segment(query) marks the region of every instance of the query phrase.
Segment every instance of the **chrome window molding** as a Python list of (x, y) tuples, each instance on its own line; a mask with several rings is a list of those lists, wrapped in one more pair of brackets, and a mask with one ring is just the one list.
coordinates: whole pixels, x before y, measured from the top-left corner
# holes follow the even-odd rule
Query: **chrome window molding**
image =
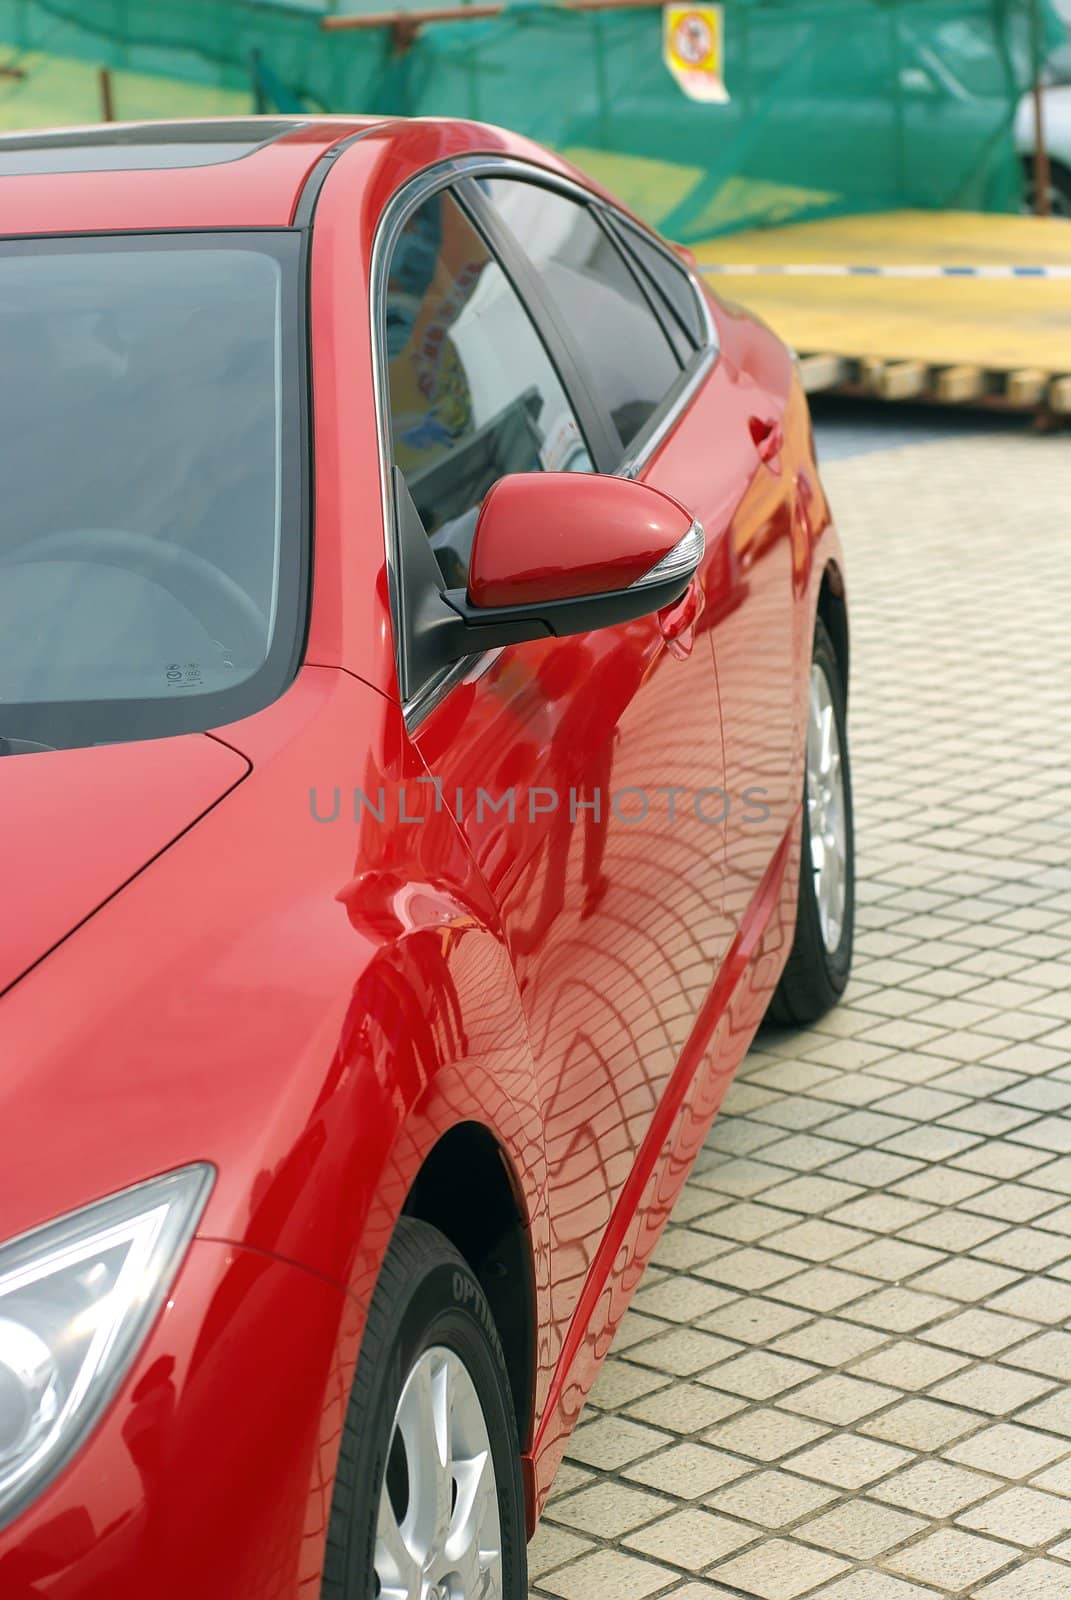
[[(519, 179), (553, 189), (612, 218), (617, 208), (574, 181), (532, 163), (505, 155), (449, 157), (414, 176), (389, 200), (377, 227), (372, 249), (369, 305), (374, 393), (379, 450), (381, 499), (384, 519), (389, 596), (394, 627), (396, 665), (404, 719), (411, 733), (458, 683), (477, 680), (499, 656), (497, 650), (466, 658), (421, 685), (408, 684), (405, 654), (406, 621), (392, 471), (393, 459), (385, 318), (381, 314), (393, 249), (408, 218), (428, 197), (462, 180), (493, 176)], [(628, 449), (614, 475), (636, 478), (676, 424), (719, 357), (718, 333), (705, 295), (687, 266), (654, 234), (645, 234), (688, 280), (701, 311), (708, 342), (698, 350), (667, 397), (667, 401)]]
[(671, 390), (667, 408), (656, 413), (650, 424), (643, 429), (616, 470), (616, 475), (631, 479), (638, 477), (670, 433), (714, 367), (719, 353), (716, 344), (699, 350), (683, 374), (683, 380)]

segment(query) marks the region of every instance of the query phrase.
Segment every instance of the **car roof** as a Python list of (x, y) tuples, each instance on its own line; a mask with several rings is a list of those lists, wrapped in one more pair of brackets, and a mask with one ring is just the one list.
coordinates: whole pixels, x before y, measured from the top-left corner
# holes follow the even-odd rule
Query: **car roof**
[(307, 180), (324, 157), (344, 143), (366, 136), (404, 156), (399, 166), (419, 166), (466, 149), (515, 153), (558, 168), (554, 157), (497, 129), (461, 121), (312, 115), (110, 124), (0, 135), (0, 236), (183, 228), (278, 227), (292, 224)]
[(37, 130), (0, 137), (0, 175), (15, 176), (76, 172), (160, 169), (218, 164), (243, 158), (297, 130), (292, 119), (238, 118), (231, 119), (122, 124), (109, 123), (87, 127)]
[(56, 233), (136, 228), (285, 226), (290, 223), (305, 180), (323, 156), (339, 143), (383, 125), (383, 119), (364, 117), (267, 117), (147, 122), (32, 131), (0, 136), (0, 234)]

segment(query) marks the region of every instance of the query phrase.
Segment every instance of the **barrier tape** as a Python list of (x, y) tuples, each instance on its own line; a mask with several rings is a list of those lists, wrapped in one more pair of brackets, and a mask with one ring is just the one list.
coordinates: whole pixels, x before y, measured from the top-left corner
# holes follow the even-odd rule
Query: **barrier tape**
[(820, 263), (788, 264), (740, 264), (727, 263), (700, 263), (696, 270), (707, 275), (817, 277), (878, 277), (916, 279), (951, 278), (1012, 279), (1027, 278), (1071, 279), (1071, 264), (1050, 266), (1026, 265), (945, 266), (924, 264), (887, 266)]

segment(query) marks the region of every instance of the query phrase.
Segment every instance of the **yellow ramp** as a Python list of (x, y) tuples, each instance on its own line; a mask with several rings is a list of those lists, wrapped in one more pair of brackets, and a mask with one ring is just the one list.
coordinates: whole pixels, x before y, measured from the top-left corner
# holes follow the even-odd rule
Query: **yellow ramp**
[[(886, 392), (869, 377), (889, 364), (920, 369), (922, 376), (890, 391), (895, 397), (937, 392), (942, 398), (972, 398), (969, 381), (936, 383), (939, 368), (982, 369), (985, 397), (1019, 403), (1034, 390), (1001, 382), (1001, 376), (1026, 370), (1047, 379), (1039, 385), (1054, 403), (1067, 396), (1071, 371), (1071, 278), (776, 276), (734, 275), (728, 271), (709, 276), (714, 289), (755, 309), (801, 354), (842, 357), (849, 365), (841, 380)], [(1008, 267), (1071, 267), (1071, 222), (1046, 219), (953, 212), (896, 212), (738, 233), (692, 246), (700, 264), (805, 265)]]

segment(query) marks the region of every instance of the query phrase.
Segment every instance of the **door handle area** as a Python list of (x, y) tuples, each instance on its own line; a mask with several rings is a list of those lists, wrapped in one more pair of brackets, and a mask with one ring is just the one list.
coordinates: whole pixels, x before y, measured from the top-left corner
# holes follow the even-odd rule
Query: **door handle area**
[(779, 471), (779, 459), (783, 446), (783, 432), (781, 424), (777, 419), (752, 416), (749, 420), (749, 429), (753, 443), (761, 460), (774, 471)]
[(657, 613), (659, 628), (670, 654), (679, 659), (684, 659), (690, 654), (694, 644), (696, 622), (701, 614), (705, 603), (704, 591), (697, 575), (692, 580), (681, 599)]

